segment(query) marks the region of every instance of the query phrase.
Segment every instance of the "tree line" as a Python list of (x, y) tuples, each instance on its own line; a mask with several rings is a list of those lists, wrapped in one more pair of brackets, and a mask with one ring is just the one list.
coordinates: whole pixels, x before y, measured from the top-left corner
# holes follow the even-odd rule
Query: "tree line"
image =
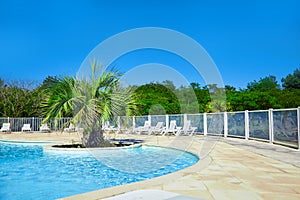
[[(210, 84), (202, 86), (198, 83), (191, 83), (190, 86), (183, 86), (176, 88), (172, 82), (167, 80), (160, 83), (151, 83), (140, 86), (129, 86), (133, 92), (136, 100), (136, 109), (135, 114), (141, 115), (156, 114), (198, 113), (209, 112), (254, 110), (262, 110), (272, 108), (294, 108), (300, 106), (300, 67), (292, 73), (281, 79), (281, 84), (279, 84), (275, 76), (270, 75), (248, 83), (246, 88), (242, 89), (237, 89), (233, 86), (227, 85), (223, 89), (214, 84)], [(40, 85), (29, 81), (4, 81), (4, 79), (0, 79), (0, 117), (44, 117), (44, 110), (43, 101), (47, 94), (45, 90), (60, 80), (60, 78), (48, 76)], [(65, 113), (66, 116), (71, 116), (73, 113)]]

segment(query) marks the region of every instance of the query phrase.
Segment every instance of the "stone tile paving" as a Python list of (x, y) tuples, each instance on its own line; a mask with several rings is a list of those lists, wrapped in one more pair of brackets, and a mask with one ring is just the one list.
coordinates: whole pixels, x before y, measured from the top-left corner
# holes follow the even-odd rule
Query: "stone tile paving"
[[(100, 199), (140, 189), (156, 189), (163, 190), (210, 200), (219, 199), (267, 199), (300, 199), (300, 156), (299, 151), (262, 142), (251, 141), (247, 141), (240, 139), (198, 136), (194, 137), (170, 137), (134, 135), (121, 135), (120, 138), (129, 138), (142, 139), (147, 144), (166, 146), (171, 146), (188, 150), (200, 156), (201, 160), (196, 165), (181, 171), (161, 177), (140, 182), (106, 189), (92, 192), (67, 198), (65, 199)], [(35, 134), (1, 134), (0, 139), (4, 139), (27, 140), (32, 141), (36, 140), (69, 142), (73, 140), (78, 140), (79, 136), (75, 134), (51, 134), (47, 135)]]

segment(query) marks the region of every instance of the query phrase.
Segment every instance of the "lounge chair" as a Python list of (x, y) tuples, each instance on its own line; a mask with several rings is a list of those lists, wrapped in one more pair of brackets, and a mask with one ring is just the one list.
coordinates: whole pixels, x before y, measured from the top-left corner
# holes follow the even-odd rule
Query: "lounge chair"
[(184, 125), (182, 129), (178, 131), (176, 135), (180, 135), (182, 132), (185, 136), (186, 135), (192, 136), (197, 128), (198, 127), (193, 127), (191, 126), (191, 122), (192, 121), (188, 120), (184, 123)]
[(23, 126), (21, 130), (23, 132), (29, 131), (30, 133), (31, 129), (30, 124), (23, 124)]
[(64, 132), (75, 132), (76, 130), (75, 126), (74, 125), (70, 123), (69, 127), (65, 128), (64, 127)]
[(135, 128), (124, 126), (119, 127), (115, 128), (117, 129), (117, 132), (115, 133), (120, 134), (129, 134), (133, 133), (134, 129)]
[(106, 121), (103, 126), (103, 130), (105, 131), (109, 131), (107, 132), (112, 131), (116, 131), (119, 129), (115, 127), (110, 125), (109, 121)]
[(158, 122), (156, 125), (156, 126), (150, 128), (149, 133), (149, 135), (154, 134), (160, 133), (163, 129), (163, 122)]
[(10, 132), (10, 123), (4, 123), (3, 122), (2, 127), (0, 130), (2, 132)]
[(174, 135), (177, 135), (178, 131), (180, 131), (181, 127), (177, 127), (176, 124), (176, 120), (172, 120), (171, 119), (169, 128), (165, 128), (161, 131), (161, 135), (165, 136), (165, 135), (170, 133)]
[(151, 128), (151, 124), (150, 121), (145, 121), (144, 126), (137, 127), (133, 129), (133, 132), (138, 132), (136, 133), (141, 134), (143, 132), (149, 132), (150, 128)]
[(42, 124), (40, 127), (40, 131), (43, 132), (50, 132), (50, 129), (47, 124)]

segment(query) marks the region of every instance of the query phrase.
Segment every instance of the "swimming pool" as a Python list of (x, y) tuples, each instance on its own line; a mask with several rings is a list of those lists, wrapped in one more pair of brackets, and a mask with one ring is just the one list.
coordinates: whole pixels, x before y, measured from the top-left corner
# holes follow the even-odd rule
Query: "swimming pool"
[(55, 199), (119, 185), (140, 181), (151, 178), (174, 172), (192, 165), (198, 161), (198, 157), (189, 153), (173, 149), (149, 146), (140, 146), (132, 148), (120, 148), (112, 150), (86, 151), (60, 151), (55, 150), (45, 151), (41, 144), (37, 145), (21, 143), (14, 143), (0, 142), (0, 199)]

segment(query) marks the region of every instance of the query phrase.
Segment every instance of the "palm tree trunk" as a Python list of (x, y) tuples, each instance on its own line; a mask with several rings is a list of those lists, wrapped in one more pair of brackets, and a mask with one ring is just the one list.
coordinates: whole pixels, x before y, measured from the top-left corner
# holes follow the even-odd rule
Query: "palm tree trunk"
[(104, 145), (104, 141), (103, 130), (102, 131), (101, 127), (93, 127), (91, 131), (83, 135), (82, 142), (83, 146), (88, 147), (102, 147)]

